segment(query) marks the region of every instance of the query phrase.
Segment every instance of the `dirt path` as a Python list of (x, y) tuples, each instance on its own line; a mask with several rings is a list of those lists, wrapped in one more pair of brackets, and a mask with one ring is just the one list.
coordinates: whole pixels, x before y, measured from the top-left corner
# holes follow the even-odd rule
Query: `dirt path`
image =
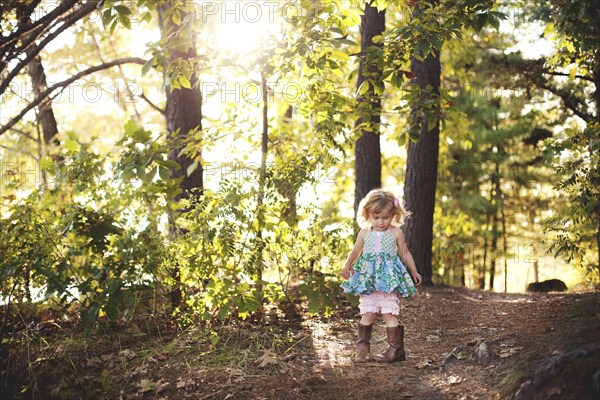
[[(404, 302), (402, 322), (406, 327), (407, 361), (384, 366), (377, 363), (355, 364), (351, 361), (354, 349), (356, 318), (352, 315), (339, 316), (328, 322), (312, 321), (305, 326), (312, 331), (312, 349), (304, 347), (308, 360), (298, 358), (288, 363), (291, 372), (276, 384), (269, 380), (263, 382), (263, 389), (270, 387), (263, 398), (334, 399), (491, 399), (510, 398), (523, 383), (532, 376), (535, 369), (557, 356), (576, 348), (600, 346), (600, 295), (592, 295), (505, 295), (459, 289), (423, 289), (416, 298)], [(595, 398), (598, 394), (591, 385), (593, 373), (600, 371), (600, 357), (596, 356), (576, 360), (581, 375), (561, 371), (534, 391), (538, 398), (576, 399)], [(383, 351), (386, 346), (384, 325), (380, 323), (374, 332), (373, 352)], [(245, 397), (242, 390), (238, 390), (234, 398), (261, 398), (259, 394), (255, 397)], [(488, 354), (476, 354), (486, 346)], [(530, 393), (523, 398), (532, 398)]]
[[(128, 323), (91, 334), (62, 326), (48, 332), (20, 347), (2, 348), (1, 358), (11, 361), (1, 372), (0, 398), (121, 399), (238, 399), (242, 400), (263, 399), (505, 399), (514, 398), (520, 388), (523, 399), (596, 399), (600, 392), (594, 384), (600, 384), (600, 293), (574, 294), (498, 294), (454, 288), (430, 288), (421, 290), (416, 297), (402, 303), (402, 321), (406, 328), (407, 361), (388, 365), (374, 363), (354, 364), (352, 360), (356, 338), (356, 309), (349, 306), (330, 318), (307, 317), (297, 305), (292, 312), (272, 309), (262, 321), (232, 323), (226, 326), (169, 333), (163, 321)], [(373, 333), (373, 353), (385, 350), (384, 326), (380, 320)], [(552, 373), (545, 376), (538, 367), (552, 365)], [(572, 353), (574, 349), (596, 351), (589, 355)]]

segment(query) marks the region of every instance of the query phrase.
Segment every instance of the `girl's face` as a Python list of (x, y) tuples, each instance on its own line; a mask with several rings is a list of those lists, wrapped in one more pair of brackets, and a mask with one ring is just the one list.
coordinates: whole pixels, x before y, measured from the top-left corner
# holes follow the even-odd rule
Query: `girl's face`
[(390, 226), (392, 222), (393, 218), (393, 214), (391, 209), (387, 209), (379, 212), (373, 212), (369, 213), (369, 217), (368, 222), (372, 225), (372, 229), (376, 231), (386, 231)]

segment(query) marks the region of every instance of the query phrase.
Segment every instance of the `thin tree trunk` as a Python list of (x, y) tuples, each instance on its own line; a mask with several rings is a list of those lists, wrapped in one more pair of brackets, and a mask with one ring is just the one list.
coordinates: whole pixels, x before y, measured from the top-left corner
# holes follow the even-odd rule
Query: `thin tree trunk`
[[(290, 227), (297, 227), (297, 196), (298, 190), (290, 179), (278, 180), (277, 190), (288, 202), (288, 204), (281, 214), (281, 219), (286, 221)], [(289, 106), (286, 111), (283, 124), (284, 128), (289, 128), (291, 133), (292, 129), (291, 124), (293, 116), (293, 107)]]
[(256, 274), (257, 290), (262, 293), (263, 266), (264, 262), (263, 257), (264, 244), (263, 239), (263, 231), (265, 224), (264, 201), (266, 186), (267, 163), (269, 134), (268, 113), (268, 89), (264, 73), (261, 73), (261, 87), (263, 99), (262, 116), (261, 154), (261, 163), (259, 173), (259, 178), (257, 200), (257, 213), (258, 225), (256, 235), (258, 240), (257, 251), (258, 256), (256, 260)]
[(500, 207), (502, 228), (503, 248), (504, 270), (504, 292), (507, 292), (508, 269), (507, 264), (507, 246), (506, 223), (506, 217), (505, 213), (504, 202), (502, 198)]
[(483, 256), (481, 270), (480, 268), (479, 285), (479, 289), (484, 290), (485, 288), (485, 278), (487, 267), (488, 240), (488, 233), (490, 222), (490, 215), (487, 216), (486, 226), (483, 232), (484, 233)]
[[(379, 95), (375, 94), (373, 85), (369, 85), (369, 89), (358, 98), (360, 116), (355, 125), (360, 128), (361, 136), (356, 142), (355, 155), (355, 187), (354, 210), (356, 214), (360, 201), (370, 190), (381, 187), (381, 155), (379, 129), (381, 108), (381, 100)], [(366, 4), (361, 20), (361, 52), (365, 52), (367, 48), (374, 45), (373, 37), (382, 34), (385, 29), (385, 10), (379, 12), (376, 7)], [(380, 79), (381, 71), (377, 66), (365, 62), (366, 55), (360, 61), (357, 82), (357, 90), (368, 79), (376, 80)]]
[(490, 274), (489, 283), (489, 289), (493, 291), (495, 278), (497, 255), (497, 247), (499, 234), (498, 229), (498, 224), (499, 220), (498, 216), (499, 206), (501, 199), (499, 167), (499, 163), (496, 163), (495, 171), (492, 180), (493, 185), (494, 207), (492, 221), (492, 231), (491, 254)]

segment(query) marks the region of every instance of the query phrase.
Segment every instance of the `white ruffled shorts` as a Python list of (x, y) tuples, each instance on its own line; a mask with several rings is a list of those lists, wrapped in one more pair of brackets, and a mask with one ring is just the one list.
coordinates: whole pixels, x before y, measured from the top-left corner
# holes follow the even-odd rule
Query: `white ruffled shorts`
[(400, 311), (399, 304), (400, 302), (398, 294), (394, 292), (390, 293), (376, 291), (370, 294), (363, 294), (359, 295), (359, 306), (360, 314), (371, 313), (376, 313), (398, 315)]

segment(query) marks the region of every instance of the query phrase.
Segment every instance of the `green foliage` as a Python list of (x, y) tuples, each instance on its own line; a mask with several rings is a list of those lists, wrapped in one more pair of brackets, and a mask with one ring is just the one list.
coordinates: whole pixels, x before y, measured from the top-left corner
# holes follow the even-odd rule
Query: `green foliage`
[(558, 256), (564, 256), (568, 261), (576, 260), (577, 264), (585, 268), (597, 280), (600, 276), (600, 270), (597, 263), (598, 246), (597, 233), (599, 228), (600, 214), (600, 129), (599, 123), (593, 123), (581, 131), (577, 129), (566, 130), (566, 137), (553, 141), (547, 146), (546, 153), (561, 181), (556, 185), (556, 189), (564, 193), (567, 212), (558, 214), (547, 221), (546, 230), (556, 233), (556, 239), (552, 244), (549, 250)]

